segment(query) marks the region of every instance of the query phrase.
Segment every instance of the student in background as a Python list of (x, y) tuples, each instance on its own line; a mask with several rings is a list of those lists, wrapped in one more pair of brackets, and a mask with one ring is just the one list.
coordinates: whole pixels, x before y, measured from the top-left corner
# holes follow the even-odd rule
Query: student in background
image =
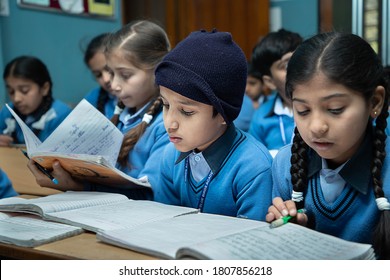
[[(45, 140), (67, 116), (70, 112), (71, 108), (61, 101), (53, 98), (52, 89), (52, 81), (48, 70), (46, 66), (40, 59), (30, 56), (19, 56), (8, 63), (5, 67), (3, 77), (11, 102), (10, 106), (18, 115), (32, 130), (42, 142)], [(0, 112), (0, 146), (8, 146), (12, 144), (25, 144), (24, 137), (20, 127), (8, 109), (4, 106)]]
[(271, 32), (264, 37), (254, 48), (252, 54), (252, 58), (253, 67), (260, 72), (265, 86), (274, 91), (274, 96), (271, 98), (253, 114), (252, 120), (250, 125), (249, 132), (251, 134), (268, 148), (274, 156), (281, 147), (291, 142), (294, 128), (294, 123), (291, 102), (285, 95), (285, 83), (286, 69), (289, 59), (296, 48), (302, 41), (301, 36), (296, 33), (282, 29), (276, 32)]
[(246, 59), (242, 51), (233, 40), (229, 33), (213, 30), (212, 32), (200, 31), (192, 33), (175, 47), (163, 60), (156, 69), (156, 82), (159, 86), (163, 102), (164, 122), (171, 144), (167, 146), (161, 155), (160, 172), (151, 181), (154, 191), (155, 200), (163, 203), (197, 208), (202, 212), (264, 220), (268, 205), (271, 201), (271, 157), (265, 147), (249, 135), (236, 128), (233, 123), (240, 111), (245, 90), (247, 71)]
[[(117, 126), (124, 134), (124, 138), (118, 158), (118, 168), (129, 175), (135, 178), (155, 176), (159, 173), (160, 166), (159, 162), (163, 148), (169, 141), (163, 122), (161, 99), (159, 97), (159, 90), (155, 83), (154, 71), (157, 65), (168, 52), (171, 47), (166, 33), (160, 26), (150, 21), (136, 21), (128, 24), (109, 36), (106, 43), (105, 53), (107, 64), (107, 68), (111, 76), (111, 86), (112, 92), (126, 107), (119, 116)], [(52, 175), (59, 181), (60, 190), (88, 190), (114, 192), (122, 193), (133, 199), (152, 199), (152, 192), (148, 189), (137, 190), (131, 189), (115, 188), (110, 186), (94, 185), (88, 185), (73, 178), (60, 166), (59, 162), (54, 162)], [(56, 188), (54, 184), (36, 168), (31, 160), (28, 165), (41, 186)]]
[(257, 69), (253, 67), (253, 65), (250, 61), (248, 64), (248, 73), (246, 85), (245, 93), (241, 110), (239, 115), (234, 122), (236, 126), (244, 131), (248, 131), (251, 120), (254, 113), (259, 107), (262, 104), (268, 100), (270, 93), (269, 89), (265, 87), (262, 81), (261, 74)]
[(104, 52), (105, 46), (105, 39), (106, 41), (110, 33), (103, 33), (93, 38), (89, 43), (85, 51), (84, 58), (85, 63), (92, 73), (99, 85), (100, 86), (92, 90), (84, 97), (88, 101), (107, 117), (109, 120), (113, 116), (115, 107), (117, 102), (117, 98), (109, 92), (111, 91), (110, 84), (110, 75), (106, 67), (106, 60)]
[[(385, 132), (388, 107), (389, 85), (384, 77), (381, 61), (375, 52), (365, 40), (353, 34), (333, 33), (325, 33), (314, 36), (306, 41), (295, 51), (288, 64), (286, 83), (286, 93), (292, 102), (296, 126), (293, 144), (282, 148), (275, 157), (273, 166), (274, 198), (267, 217), (268, 222), (286, 215), (297, 216), (297, 209), (306, 208), (306, 214), (298, 214), (297, 222), (321, 232), (351, 241), (373, 244), (378, 256), (383, 259), (390, 259), (390, 205), (388, 199), (390, 195), (390, 160), (389, 156), (390, 146)], [(373, 127), (373, 119), (377, 123)]]
[(7, 176), (4, 172), (4, 171), (0, 169), (0, 199), (3, 198), (10, 197), (18, 195), (18, 194), (13, 188), (11, 182)]

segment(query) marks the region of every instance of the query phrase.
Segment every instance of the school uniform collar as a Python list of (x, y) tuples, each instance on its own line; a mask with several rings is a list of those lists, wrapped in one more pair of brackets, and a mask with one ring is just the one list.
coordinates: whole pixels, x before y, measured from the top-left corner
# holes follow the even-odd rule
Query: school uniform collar
[[(230, 124), (224, 134), (218, 138), (218, 139), (202, 152), (203, 155), (212, 172), (216, 174), (229, 152), (234, 142), (237, 132), (234, 124)], [(194, 151), (190, 151), (186, 152), (181, 152), (178, 158), (175, 163), (175, 165), (179, 163), (190, 155)]]
[[(371, 175), (370, 164), (360, 164), (363, 163), (372, 163), (372, 136), (371, 131), (373, 126), (369, 125), (366, 135), (362, 143), (357, 152), (349, 161), (345, 163), (344, 167), (339, 172), (340, 176), (349, 184), (358, 191), (363, 194), (367, 194), (369, 186), (371, 179)], [(311, 177), (322, 169), (322, 164), (321, 157), (317, 153), (310, 149), (309, 154), (308, 174), (308, 178)]]

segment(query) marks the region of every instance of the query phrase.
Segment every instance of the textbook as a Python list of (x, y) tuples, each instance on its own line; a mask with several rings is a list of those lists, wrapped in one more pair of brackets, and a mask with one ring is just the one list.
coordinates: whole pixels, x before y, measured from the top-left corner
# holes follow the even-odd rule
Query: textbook
[(113, 193), (82, 191), (67, 191), (67, 192), (50, 195), (45, 197), (41, 197), (29, 199), (18, 197), (13, 197), (0, 199), (0, 211), (7, 212), (19, 212), (38, 215), (45, 220), (57, 222), (82, 228), (89, 231), (95, 232), (118, 229), (127, 229), (135, 227), (157, 220), (162, 220), (176, 216), (198, 212), (198, 209), (176, 206), (172, 206), (152, 201), (144, 200), (132, 200), (121, 194)]
[(264, 222), (218, 215), (198, 213), (173, 217), (168, 219), (150, 222), (142, 226), (124, 230), (122, 229), (99, 232), (97, 236), (98, 240), (114, 245), (167, 259), (202, 259), (231, 260), (289, 260), (293, 259), (306, 260), (321, 260), (374, 259), (374, 252), (371, 245), (350, 242), (291, 223), (272, 229), (269, 224)]
[(6, 213), (0, 212), (0, 242), (25, 247), (34, 247), (80, 234), (85, 231), (81, 228), (59, 223), (41, 220), (41, 218), (33, 215), (16, 213)]
[(121, 194), (98, 192), (81, 192), (69, 191), (44, 197), (29, 199), (17, 197), (0, 199), (0, 211), (7, 212), (21, 212), (38, 215), (45, 220), (57, 222), (82, 228), (97, 233), (97, 239), (103, 242), (165, 259), (283, 259), (370, 259), (374, 258), (373, 250), (370, 245), (351, 242), (317, 232), (301, 226), (289, 223), (276, 228), (271, 228), (269, 223), (247, 219), (211, 214), (200, 213), (198, 209), (164, 204), (152, 201), (138, 200), (132, 200)]
[(151, 187), (147, 179), (139, 179), (131, 177), (115, 167), (123, 139), (123, 134), (113, 123), (87, 101), (84, 98), (72, 111), (67, 117), (52, 133), (45, 141), (41, 142), (33, 132), (13, 110), (6, 104), (7, 107), (15, 118), (22, 130), (26, 144), (27, 156), (45, 168), (51, 170), (53, 161), (58, 160), (63, 168), (66, 170), (74, 177), (83, 179), (93, 183), (100, 183), (106, 185), (140, 188), (147, 187)]

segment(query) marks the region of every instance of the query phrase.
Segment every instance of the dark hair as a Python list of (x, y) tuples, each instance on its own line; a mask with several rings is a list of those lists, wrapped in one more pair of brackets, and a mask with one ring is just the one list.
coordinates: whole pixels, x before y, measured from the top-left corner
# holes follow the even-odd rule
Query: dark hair
[[(106, 43), (105, 53), (108, 55), (115, 49), (120, 48), (125, 54), (125, 59), (131, 63), (136, 67), (142, 69), (154, 69), (167, 53), (170, 49), (170, 43), (166, 33), (159, 25), (150, 21), (143, 20), (141, 21), (134, 21), (129, 23), (116, 32), (110, 35)], [(118, 163), (123, 166), (128, 164), (127, 159), (128, 154), (132, 150), (139, 139), (144, 133), (148, 123), (144, 121), (126, 133), (122, 145), (118, 158)], [(161, 110), (162, 106), (162, 102), (158, 96), (160, 91), (156, 85), (156, 99), (151, 104), (146, 113), (154, 118)], [(114, 115), (111, 119), (116, 126), (118, 119), (118, 115)], [(118, 107), (123, 107), (123, 103), (119, 102)]]
[[(288, 64), (286, 80), (286, 95), (291, 99), (296, 86), (311, 80), (316, 73), (321, 72), (330, 80), (357, 92), (362, 93), (367, 102), (373, 94), (377, 86), (384, 86), (386, 92), (384, 105), (376, 121), (373, 145), (373, 160), (371, 167), (374, 194), (376, 198), (384, 197), (382, 186), (381, 173), (385, 155), (385, 144), (386, 138), (385, 129), (387, 125), (389, 84), (385, 80), (383, 68), (379, 57), (368, 43), (357, 35), (333, 32), (317, 35), (303, 42), (294, 53)], [(307, 186), (307, 155), (308, 147), (301, 137), (297, 127), (292, 147), (291, 166), (291, 180), (295, 192), (303, 192)], [(373, 239), (373, 245), (378, 255), (382, 258), (390, 258), (390, 211), (382, 211)], [(303, 201), (297, 203), (298, 208), (303, 207)], [(370, 117), (367, 126), (373, 121)]]
[(277, 30), (279, 31), (269, 33), (256, 44), (253, 49), (252, 54), (251, 60), (254, 68), (255, 68), (263, 75), (271, 75), (270, 69), (273, 63), (278, 60), (282, 58), (286, 53), (293, 52), (302, 41), (302, 37), (297, 33), (289, 31), (284, 29)]
[(251, 76), (256, 78), (262, 81), (262, 76), (259, 70), (253, 66), (253, 63), (249, 61), (247, 65), (248, 67), (248, 73), (247, 71), (248, 76)]
[[(53, 85), (51, 77), (47, 68), (45, 64), (39, 59), (35, 57), (31, 56), (19, 56), (10, 61), (5, 67), (3, 74), (3, 80), (11, 76), (16, 78), (20, 78), (30, 80), (37, 84), (39, 87), (43, 87), (45, 83), (49, 83), (49, 90), (47, 95), (43, 97), (42, 102), (35, 112), (31, 113), (38, 119), (50, 109), (53, 101), (52, 92), (52, 87)], [(27, 116), (23, 116), (15, 107), (15, 111), (23, 120)], [(32, 129), (36, 135), (41, 131), (37, 129)]]
[[(103, 33), (99, 35), (98, 35), (91, 40), (88, 44), (84, 54), (84, 60), (85, 64), (89, 67), (89, 62), (96, 54), (97, 53), (102, 52), (103, 54), (105, 47), (105, 43), (109, 35), (109, 33)], [(104, 88), (100, 87), (97, 103), (97, 109), (104, 114), (105, 106), (109, 98), (109, 94)]]

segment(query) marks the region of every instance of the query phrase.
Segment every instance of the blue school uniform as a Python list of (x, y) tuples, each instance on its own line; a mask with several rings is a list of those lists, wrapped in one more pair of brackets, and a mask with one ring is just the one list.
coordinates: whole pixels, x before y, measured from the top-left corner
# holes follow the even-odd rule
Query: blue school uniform
[(254, 112), (250, 126), (249, 133), (266, 146), (270, 150), (278, 150), (287, 144), (291, 143), (292, 138), (295, 125), (292, 113), (290, 115), (283, 113), (279, 113), (280, 110), (275, 110), (276, 108), (281, 106), (282, 98), (277, 94), (273, 95)]
[[(128, 155), (128, 166), (120, 166), (119, 163), (116, 167), (125, 173), (135, 178), (139, 178), (147, 176), (150, 181), (153, 176), (158, 176), (160, 169), (160, 160), (163, 149), (169, 143), (169, 139), (163, 123), (162, 109), (158, 114), (155, 115), (151, 122), (147, 127), (145, 131)], [(128, 189), (120, 188), (116, 189), (112, 187), (97, 185), (95, 186), (87, 186), (87, 189), (97, 191), (117, 192), (125, 195), (133, 199), (146, 199), (150, 200), (154, 197), (151, 189)], [(143, 116), (150, 105), (149, 103), (136, 113), (131, 114), (128, 109), (124, 110), (119, 117), (118, 127), (124, 134), (136, 126), (141, 123)]]
[(245, 93), (244, 97), (243, 102), (240, 113), (236, 119), (234, 121), (234, 125), (235, 123), (236, 127), (244, 131), (248, 131), (249, 130), (249, 126), (253, 115), (255, 111), (255, 109), (253, 106), (253, 102), (251, 98), (247, 95)]
[[(57, 100), (54, 100), (50, 109), (38, 119), (32, 115), (27, 116), (24, 120), (26, 124), (31, 130), (35, 129), (39, 129), (38, 138), (43, 142), (57, 127), (68, 115), (71, 111), (70, 107), (61, 101)], [(16, 135), (15, 144), (24, 144), (25, 142), (23, 134), (21, 129), (6, 106), (4, 106), (0, 112), (0, 134), (12, 134), (13, 131), (16, 131)], [(10, 104), (10, 108), (14, 109), (14, 105)]]
[[(339, 194), (330, 202), (325, 198), (330, 195), (322, 190), (321, 181), (322, 159), (312, 150), (309, 151), (308, 170), (308, 185), (307, 189), (304, 193), (304, 207), (306, 208), (310, 226), (315, 230), (347, 240), (364, 243), (371, 243), (373, 231), (378, 221), (380, 214), (376, 203), (372, 185), (371, 172), (370, 168), (372, 160), (372, 137), (371, 133), (367, 133), (366, 138), (357, 152), (341, 169), (338, 173), (345, 182), (344, 188), (340, 190), (336, 185), (335, 191)], [(285, 200), (291, 200), (292, 188), (290, 170), (291, 144), (280, 150), (273, 162), (272, 172), (273, 180), (273, 198), (278, 196)], [(390, 157), (386, 156), (382, 171), (383, 189), (386, 198), (390, 199), (390, 166), (389, 168)], [(390, 155), (390, 142), (388, 138), (386, 145), (386, 154)], [(331, 190), (331, 184), (326, 188)], [(336, 179), (336, 182), (341, 182)]]
[[(207, 163), (207, 168), (212, 171), (201, 178), (192, 172), (192, 166), (189, 158), (193, 152), (181, 153), (176, 150), (173, 144), (167, 145), (161, 158), (160, 176), (152, 177), (151, 183), (153, 187), (155, 200), (167, 204), (198, 208), (203, 212), (230, 216), (245, 217), (251, 219), (264, 220), (268, 208), (271, 203), (271, 194), (272, 184), (271, 167), (272, 159), (266, 148), (252, 137), (238, 129), (232, 124), (222, 136), (201, 153)], [(193, 159), (197, 160), (197, 154)]]
[[(110, 120), (114, 113), (115, 107), (117, 102), (117, 98), (111, 94), (110, 94), (106, 92), (108, 98), (105, 104), (104, 105), (104, 110), (103, 114), (108, 118), (109, 118)], [(96, 108), (98, 107), (98, 102), (100, 91), (105, 90), (100, 87), (99, 87), (90, 91), (85, 97), (86, 100)]]
[(0, 198), (3, 198), (10, 197), (18, 195), (18, 194), (13, 188), (11, 182), (5, 173), (0, 169)]

